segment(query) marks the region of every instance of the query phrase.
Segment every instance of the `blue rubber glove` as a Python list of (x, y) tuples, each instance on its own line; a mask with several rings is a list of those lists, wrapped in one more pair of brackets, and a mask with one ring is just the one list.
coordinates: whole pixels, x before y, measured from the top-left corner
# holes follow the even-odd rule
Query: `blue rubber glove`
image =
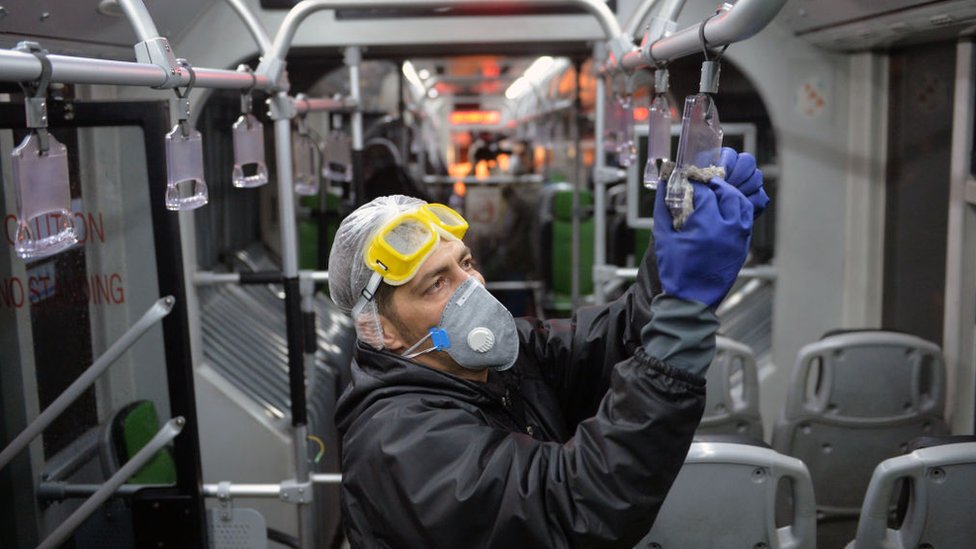
[(763, 187), (763, 179), (761, 170), (757, 169), (756, 158), (748, 153), (737, 153), (734, 149), (723, 146), (719, 165), (725, 168), (727, 183), (738, 189), (753, 204), (754, 219), (759, 217), (763, 213), (770, 200)]
[(705, 184), (691, 180), (694, 190), (694, 210), (679, 232), (673, 228), (672, 217), (665, 203), (665, 192), (656, 192), (653, 233), (660, 280), (665, 293), (679, 298), (700, 302), (713, 309), (719, 304), (731, 288), (746, 258), (749, 248), (754, 212), (753, 206), (743, 193), (722, 179), (714, 178)]

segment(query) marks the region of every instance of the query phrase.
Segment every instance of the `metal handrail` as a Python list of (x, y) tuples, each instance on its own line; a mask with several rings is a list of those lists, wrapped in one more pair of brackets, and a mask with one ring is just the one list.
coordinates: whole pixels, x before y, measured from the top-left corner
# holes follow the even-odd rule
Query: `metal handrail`
[[(295, 36), (297, 29), (308, 16), (317, 11), (361, 8), (368, 9), (423, 8), (446, 8), (497, 5), (495, 0), (303, 0), (289, 11), (276, 34), (268, 57), (281, 60), (285, 58)], [(605, 2), (598, 0), (522, 0), (520, 6), (531, 6), (574, 5), (585, 8), (596, 17), (608, 40), (621, 36), (622, 31), (616, 18)]]
[(104, 483), (73, 513), (64, 521), (39, 545), (38, 549), (57, 548), (94, 512), (117, 491), (117, 489), (136, 473), (165, 446), (171, 442), (181, 431), (186, 422), (183, 417), (170, 419), (145, 446), (141, 449), (124, 465)]
[(146, 331), (171, 312), (176, 300), (171, 295), (156, 301), (152, 307), (135, 323), (103, 354), (88, 368), (19, 434), (0, 454), (0, 470), (5, 466), (67, 408), (112, 364), (138, 340)]
[[(703, 33), (709, 47), (716, 48), (747, 39), (764, 29), (780, 11), (787, 0), (740, 0), (728, 10), (723, 10), (706, 22)], [(662, 63), (702, 51), (703, 45), (700, 38), (701, 24), (697, 23), (668, 36), (659, 38), (640, 51), (628, 52), (619, 62), (620, 68), (629, 71), (654, 66), (650, 58)]]
[[(190, 79), (188, 71), (182, 71), (178, 77), (169, 75), (163, 67), (153, 64), (69, 56), (52, 54), (47, 56), (52, 66), (51, 81), (69, 84), (98, 84), (153, 87), (172, 86), (186, 86)], [(194, 67), (195, 81), (193, 87), (223, 89), (253, 89), (266, 90), (272, 87), (270, 80), (263, 75), (227, 70)], [(13, 82), (23, 82), (37, 80), (42, 72), (40, 60), (32, 54), (6, 49), (0, 51), (0, 81)]]
[[(104, 484), (72, 484), (64, 482), (42, 482), (37, 491), (37, 498), (44, 503), (91, 496), (103, 488)], [(232, 497), (264, 497), (273, 498), (280, 497), (282, 490), (282, 484), (232, 483), (226, 483), (226, 495)], [(148, 484), (121, 484), (114, 489), (111, 495), (125, 497), (132, 496), (141, 489), (160, 487), (166, 485)], [(313, 484), (342, 484), (342, 473), (318, 473), (310, 475), (310, 479)], [(203, 484), (201, 493), (205, 497), (214, 498), (221, 497), (221, 483), (215, 484)]]
[(258, 46), (262, 55), (266, 55), (271, 48), (272, 44), (269, 34), (250, 8), (241, 0), (225, 0), (239, 16), (254, 39)]
[(119, 6), (132, 26), (139, 40), (144, 41), (153, 39), (159, 37), (159, 32), (146, 7), (143, 0), (116, 0)]

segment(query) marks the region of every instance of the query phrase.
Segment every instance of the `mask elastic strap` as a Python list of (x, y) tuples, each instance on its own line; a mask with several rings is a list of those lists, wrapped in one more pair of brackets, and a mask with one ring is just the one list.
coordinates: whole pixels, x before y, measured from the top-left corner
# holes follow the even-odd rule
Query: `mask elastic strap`
[(368, 303), (372, 301), (379, 286), (382, 281), (382, 276), (378, 273), (374, 271), (372, 274), (370, 279), (365, 288), (360, 292), (360, 296), (353, 308), (351, 312), (351, 316), (355, 320)]
[[(422, 338), (403, 353), (403, 358), (411, 359), (424, 354), (435, 351), (443, 351), (447, 350), (451, 347), (449, 338), (444, 330), (435, 326), (429, 330), (427, 335)], [(432, 339), (433, 346), (417, 353), (409, 354), (421, 345), (428, 339)]]
[(402, 356), (407, 359), (411, 359), (424, 354), (437, 350), (437, 346), (433, 346), (425, 350), (415, 353), (409, 354), (416, 349), (431, 337), (431, 333), (429, 333), (422, 338), (404, 352)]

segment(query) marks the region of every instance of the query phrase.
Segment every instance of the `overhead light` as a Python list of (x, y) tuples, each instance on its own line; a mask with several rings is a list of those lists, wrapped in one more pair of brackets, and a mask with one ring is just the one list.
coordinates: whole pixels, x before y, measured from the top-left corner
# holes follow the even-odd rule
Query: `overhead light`
[(427, 69), (421, 69), (418, 73), (419, 78), (423, 80), (427, 80), (431, 75), (430, 71)]
[(509, 100), (513, 100), (528, 92), (532, 84), (528, 80), (525, 76), (523, 76), (514, 81), (506, 90), (505, 95)]
[(498, 125), (501, 120), (501, 113), (497, 110), (458, 110), (451, 113), (449, 117), (451, 125)]
[(432, 99), (436, 99), (439, 95), (439, 91), (435, 88), (430, 88), (427, 93), (428, 97)]
[(413, 85), (422, 91), (425, 87), (413, 64), (408, 60), (403, 63), (402, 72), (405, 78)]
[(543, 56), (536, 59), (526, 70), (523, 76), (519, 78), (509, 86), (505, 93), (506, 97), (511, 100), (516, 99), (530, 90), (533, 85), (542, 81), (554, 64), (554, 59), (549, 56)]
[(552, 57), (548, 56), (542, 56), (535, 60), (524, 73), (524, 77), (534, 80), (540, 80), (551, 67), (554, 61)]

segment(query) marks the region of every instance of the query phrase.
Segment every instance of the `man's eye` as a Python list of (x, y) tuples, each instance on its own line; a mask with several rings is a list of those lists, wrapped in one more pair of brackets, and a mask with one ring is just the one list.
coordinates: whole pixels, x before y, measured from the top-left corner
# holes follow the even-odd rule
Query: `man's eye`
[(469, 270), (474, 268), (474, 261), (473, 259), (469, 257), (470, 258), (465, 258), (461, 263), (461, 267), (466, 270)]
[(428, 288), (427, 292), (428, 294), (433, 293), (437, 291), (442, 288), (445, 282), (443, 278), (439, 278), (434, 281), (434, 283)]

